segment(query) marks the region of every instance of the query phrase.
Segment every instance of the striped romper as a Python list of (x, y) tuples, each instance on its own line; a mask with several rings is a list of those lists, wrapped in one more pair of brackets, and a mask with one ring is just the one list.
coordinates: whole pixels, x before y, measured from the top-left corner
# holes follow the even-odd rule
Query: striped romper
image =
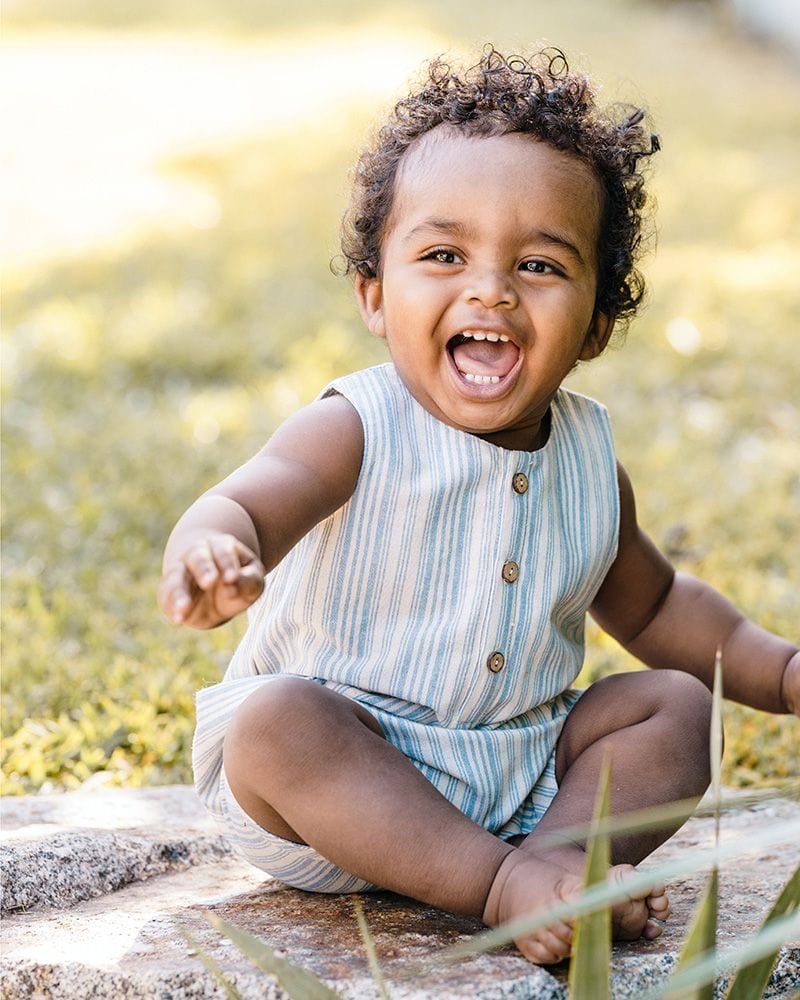
[(264, 593), (249, 611), (249, 626), (221, 682), (198, 692), (193, 762), (197, 792), (235, 847), (254, 864), (292, 886), (322, 892), (360, 891), (370, 886), (327, 861), (309, 846), (290, 843), (263, 830), (240, 809), (227, 786), (222, 765), (223, 738), (234, 712), (249, 694), (278, 674), (298, 675), (328, 686), (368, 708), (388, 738), (448, 800), (477, 823), (504, 839), (532, 831), (556, 793), (555, 746), (566, 716), (581, 693), (571, 688), (583, 661), (585, 614), (617, 553), (619, 514), (616, 462), (606, 408), (587, 398), (560, 388), (552, 403), (549, 442), (536, 452), (506, 450), (438, 421), (413, 399), (390, 363), (339, 378), (323, 394), (341, 393), (357, 410), (364, 428), (364, 455), (357, 486), (349, 502), (307, 534), (267, 577)]

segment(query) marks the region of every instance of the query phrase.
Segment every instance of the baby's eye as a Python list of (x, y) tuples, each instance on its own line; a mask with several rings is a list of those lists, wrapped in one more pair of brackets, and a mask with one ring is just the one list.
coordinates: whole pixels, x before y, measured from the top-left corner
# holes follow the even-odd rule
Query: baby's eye
[(463, 259), (453, 250), (445, 248), (434, 248), (423, 255), (423, 260), (430, 260), (438, 263), (447, 264), (463, 263)]
[(544, 261), (535, 259), (521, 262), (519, 269), (528, 273), (545, 275), (550, 274), (556, 274), (560, 273), (556, 267)]

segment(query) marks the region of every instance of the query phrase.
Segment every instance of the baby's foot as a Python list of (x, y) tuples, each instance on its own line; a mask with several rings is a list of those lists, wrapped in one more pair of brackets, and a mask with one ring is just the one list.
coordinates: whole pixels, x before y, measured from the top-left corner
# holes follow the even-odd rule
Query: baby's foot
[[(483, 918), (487, 925), (494, 926), (544, 910), (556, 903), (566, 901), (580, 894), (582, 883), (581, 878), (532, 854), (515, 849), (505, 858), (498, 871), (487, 898)], [(515, 944), (526, 959), (537, 964), (554, 964), (570, 956), (574, 921), (554, 921), (547, 926), (515, 939)]]
[[(575, 858), (559, 858), (559, 863), (527, 851), (517, 850), (508, 855), (499, 869), (489, 894), (483, 916), (484, 922), (492, 926), (525, 916), (529, 916), (556, 903), (575, 898), (582, 890), (583, 873), (578, 859), (586, 860), (582, 851), (574, 851)], [(663, 932), (659, 922), (669, 917), (670, 907), (664, 887), (660, 885), (632, 894), (612, 906), (612, 936), (618, 940), (655, 939)], [(574, 920), (562, 920), (514, 940), (523, 956), (538, 964), (551, 964), (570, 957)], [(630, 864), (611, 867), (608, 874), (609, 881), (623, 882), (637, 872)]]
[[(665, 887), (660, 884), (636, 892), (611, 906), (612, 925), (612, 936), (618, 940), (635, 940), (641, 937), (652, 940), (660, 936), (664, 930), (660, 924), (670, 916), (671, 910)], [(541, 851), (534, 842), (535, 833), (528, 840), (523, 850), (583, 880), (586, 861), (586, 853), (576, 845), (566, 845)], [(637, 869), (627, 863), (610, 867), (607, 877), (610, 882), (622, 883), (637, 873)]]

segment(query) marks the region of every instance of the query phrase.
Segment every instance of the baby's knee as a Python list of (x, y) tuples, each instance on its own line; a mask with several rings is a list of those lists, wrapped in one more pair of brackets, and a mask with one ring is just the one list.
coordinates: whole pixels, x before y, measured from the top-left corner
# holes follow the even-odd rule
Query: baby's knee
[(247, 756), (265, 755), (273, 759), (280, 758), (284, 752), (292, 753), (303, 741), (307, 731), (316, 729), (315, 715), (319, 710), (317, 704), (322, 688), (306, 678), (282, 675), (269, 678), (244, 700), (233, 716), (225, 740), (226, 759), (242, 753)]
[(709, 744), (712, 710), (712, 695), (708, 688), (694, 676), (683, 672), (670, 670), (658, 672), (657, 676), (660, 683), (661, 712), (669, 718), (669, 729), (674, 739), (674, 753), (678, 759), (694, 759), (697, 767), (705, 774), (710, 762)]
[(707, 733), (710, 726), (712, 703), (712, 695), (704, 683), (691, 674), (676, 670), (661, 670), (652, 674), (658, 684), (662, 710), (676, 716), (687, 725), (696, 727)]

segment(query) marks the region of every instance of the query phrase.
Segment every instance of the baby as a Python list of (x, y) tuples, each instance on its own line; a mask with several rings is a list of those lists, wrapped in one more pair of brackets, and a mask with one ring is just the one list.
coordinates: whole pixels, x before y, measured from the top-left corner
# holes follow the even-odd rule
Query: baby
[[(591, 817), (602, 762), (612, 764), (612, 813), (701, 796), (708, 785), (709, 688), (717, 646), (722, 647), (726, 696), (771, 712), (800, 711), (800, 651), (755, 625), (706, 584), (675, 570), (638, 525), (631, 482), (615, 458), (606, 409), (561, 385), (578, 363), (596, 358), (641, 301), (642, 281), (634, 267), (644, 201), (641, 165), (658, 146), (635, 109), (616, 120), (597, 111), (588, 81), (571, 73), (558, 51), (507, 60), (488, 48), (478, 64), (460, 73), (436, 60), (420, 88), (401, 101), (360, 161), (342, 243), (363, 321), (388, 347), (392, 362), (340, 378), (282, 426), (257, 455), (197, 500), (180, 519), (167, 544), (159, 600), (171, 621), (197, 628), (213, 627), (249, 608), (249, 627), (221, 683), (199, 692), (194, 761), (197, 791), (245, 858), (289, 885), (320, 892), (352, 892), (382, 887), (495, 925), (539, 910), (580, 891), (586, 845), (552, 836)], [(650, 670), (606, 677), (583, 692), (572, 687), (582, 665), (586, 612)], [(619, 939), (656, 938), (670, 909), (663, 885), (616, 905), (612, 924)], [(554, 963), (570, 955), (572, 925), (562, 921), (517, 939), (519, 950), (534, 963)], [(620, 880), (678, 827), (614, 838), (609, 878)]]

